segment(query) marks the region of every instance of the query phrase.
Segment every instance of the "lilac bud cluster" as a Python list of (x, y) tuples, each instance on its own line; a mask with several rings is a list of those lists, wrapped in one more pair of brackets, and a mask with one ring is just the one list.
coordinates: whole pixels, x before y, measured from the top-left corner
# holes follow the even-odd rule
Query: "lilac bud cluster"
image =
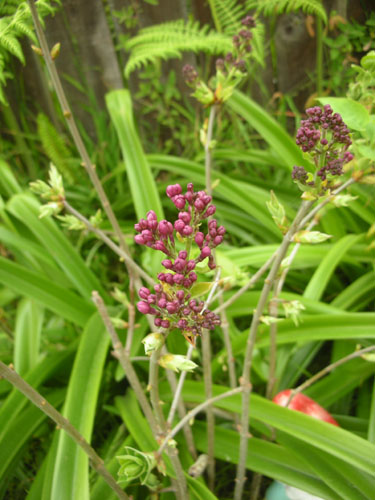
[[(325, 105), (323, 109), (318, 106), (313, 107), (306, 110), (308, 118), (301, 121), (301, 127), (297, 130), (296, 143), (301, 148), (303, 152), (309, 153), (314, 159), (317, 166), (319, 165), (317, 174), (322, 180), (326, 180), (328, 174), (335, 176), (341, 175), (343, 171), (343, 165), (353, 159), (353, 155), (347, 150), (352, 143), (349, 131), (340, 114), (334, 113), (330, 105)], [(303, 167), (294, 167), (292, 174), (292, 178), (306, 185), (307, 174)], [(325, 155), (324, 165), (320, 166), (320, 161), (321, 155)]]
[(187, 64), (183, 67), (182, 71), (184, 79), (188, 84), (193, 85), (198, 79), (198, 74), (196, 70), (192, 65), (188, 64)]
[(154, 321), (155, 326), (167, 329), (170, 328), (177, 328), (183, 331), (185, 336), (190, 340), (196, 336), (201, 334), (203, 328), (213, 330), (215, 326), (220, 325), (220, 318), (214, 313), (204, 308), (204, 302), (192, 299), (190, 294), (182, 289), (176, 290), (170, 289), (166, 293), (161, 284), (154, 285), (154, 294), (148, 288), (142, 287), (139, 291), (139, 296), (143, 300), (137, 303), (138, 310), (143, 314), (151, 314), (155, 316)]
[[(201, 334), (202, 328), (213, 329), (220, 321), (218, 316), (204, 308), (204, 302), (196, 302), (188, 291), (197, 280), (195, 269), (197, 264), (208, 258), (208, 268), (215, 269), (216, 265), (212, 250), (222, 243), (225, 232), (225, 227), (219, 225), (215, 219), (209, 220), (207, 234), (200, 231), (203, 221), (215, 213), (216, 208), (212, 203), (212, 197), (207, 195), (205, 191), (199, 191), (195, 192), (193, 184), (189, 183), (184, 194), (179, 184), (169, 185), (166, 190), (167, 195), (179, 211), (177, 220), (173, 224), (165, 220), (158, 222), (154, 211), (149, 211), (146, 219), (141, 219), (135, 226), (135, 230), (139, 233), (135, 237), (135, 242), (163, 252), (168, 257), (162, 261), (162, 265), (168, 272), (160, 272), (157, 277), (161, 284), (154, 285), (154, 293), (144, 287), (140, 289), (139, 294), (142, 300), (136, 305), (141, 313), (155, 315), (155, 326), (165, 328), (178, 328), (185, 332), (187, 338)], [(188, 250), (182, 250), (177, 253), (175, 244), (176, 238), (187, 242), (188, 249), (194, 241), (200, 251), (196, 259), (189, 259)]]
[(256, 26), (255, 20), (252, 16), (248, 15), (241, 22), (242, 26), (244, 26), (238, 33), (233, 36), (232, 40), (234, 49), (233, 52), (228, 52), (225, 57), (225, 60), (219, 58), (216, 62), (217, 69), (223, 71), (227, 62), (229, 70), (231, 66), (238, 69), (242, 72), (246, 72), (246, 64), (245, 59), (252, 50), (251, 41), (253, 37), (253, 33), (249, 30)]

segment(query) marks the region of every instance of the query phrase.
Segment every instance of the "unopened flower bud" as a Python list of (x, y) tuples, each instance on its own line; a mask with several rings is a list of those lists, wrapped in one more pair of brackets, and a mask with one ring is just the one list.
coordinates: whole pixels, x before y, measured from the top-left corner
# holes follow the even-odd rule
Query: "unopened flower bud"
[(150, 294), (151, 293), (149, 289), (145, 287), (141, 287), (138, 293), (140, 298), (145, 299), (147, 299)]
[(167, 354), (162, 356), (159, 360), (159, 365), (166, 369), (172, 370), (176, 372), (183, 371), (193, 371), (198, 365), (192, 361), (187, 358), (186, 356), (180, 355)]
[(162, 334), (160, 333), (152, 333), (148, 335), (141, 341), (144, 345), (146, 355), (149, 355), (154, 351), (158, 349), (163, 346), (164, 342), (164, 338)]
[(151, 308), (149, 304), (143, 301), (141, 301), (137, 303), (137, 308), (140, 313), (144, 314), (148, 314), (151, 312)]

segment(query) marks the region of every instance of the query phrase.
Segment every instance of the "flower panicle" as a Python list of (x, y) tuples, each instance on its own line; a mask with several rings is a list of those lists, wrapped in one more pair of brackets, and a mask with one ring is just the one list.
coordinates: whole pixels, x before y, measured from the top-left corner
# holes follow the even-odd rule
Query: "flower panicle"
[[(154, 211), (149, 211), (146, 218), (139, 221), (135, 226), (135, 230), (139, 233), (135, 237), (135, 242), (163, 252), (168, 257), (161, 262), (166, 271), (160, 272), (157, 276), (159, 283), (154, 286), (154, 290), (144, 287), (139, 290), (139, 296), (141, 301), (136, 304), (140, 313), (155, 315), (154, 322), (156, 327), (165, 329), (176, 328), (180, 329), (188, 340), (193, 342), (194, 337), (201, 334), (203, 329), (213, 330), (220, 322), (219, 317), (205, 307), (205, 302), (193, 299), (190, 290), (198, 278), (195, 269), (197, 265), (207, 259), (209, 269), (215, 269), (216, 265), (213, 249), (222, 243), (225, 233), (225, 228), (219, 225), (215, 219), (208, 220), (207, 234), (200, 230), (204, 220), (212, 216), (217, 209), (212, 203), (212, 197), (207, 195), (205, 191), (195, 192), (193, 184), (189, 183), (184, 194), (179, 184), (169, 185), (166, 190), (167, 195), (179, 211), (177, 219), (173, 224), (166, 220), (158, 221)], [(199, 250), (198, 257), (189, 260), (189, 250), (176, 251), (176, 239), (186, 241), (188, 249), (194, 243)]]
[[(296, 134), (296, 144), (301, 148), (304, 153), (308, 153), (314, 160), (317, 167), (316, 175), (320, 178), (321, 181), (326, 181), (328, 177), (332, 178), (343, 174), (343, 165), (353, 160), (353, 154), (348, 151), (348, 149), (352, 143), (349, 130), (347, 126), (344, 122), (340, 114), (334, 113), (330, 105), (328, 104), (323, 107), (315, 106), (307, 109), (306, 112), (308, 118), (301, 121), (301, 125)], [(292, 173), (292, 178), (302, 185), (307, 185), (314, 186), (315, 182), (310, 179), (308, 174), (304, 168), (300, 166), (294, 166)]]

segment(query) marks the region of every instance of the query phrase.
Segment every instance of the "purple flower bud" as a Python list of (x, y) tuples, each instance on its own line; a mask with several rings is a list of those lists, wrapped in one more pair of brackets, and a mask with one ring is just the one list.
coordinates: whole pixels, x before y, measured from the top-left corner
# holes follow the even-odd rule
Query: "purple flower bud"
[(178, 216), (185, 224), (189, 224), (191, 220), (191, 214), (188, 212), (180, 212)]
[(191, 192), (193, 192), (194, 188), (194, 187), (193, 183), (188, 183), (187, 186), (187, 190)]
[(136, 235), (134, 238), (134, 239), (137, 244), (144, 245), (146, 243), (142, 235)]
[(183, 271), (186, 265), (186, 260), (179, 258), (177, 258), (174, 263), (174, 267), (175, 271)]
[(159, 240), (160, 241), (156, 241), (152, 246), (153, 249), (161, 251), (167, 255), (169, 255), (169, 251), (166, 248), (163, 242)]
[(183, 229), (185, 228), (185, 224), (183, 220), (179, 219), (175, 221), (174, 226), (175, 230), (180, 233), (182, 233)]
[(195, 260), (189, 260), (186, 266), (186, 269), (188, 272), (194, 270), (196, 266), (196, 264)]
[(154, 325), (157, 327), (160, 327), (162, 322), (162, 319), (159, 317), (155, 317), (154, 321)]
[(327, 145), (328, 144), (328, 140), (323, 138), (324, 139), (321, 139), (320, 143), (323, 145)]
[(166, 307), (167, 310), (169, 314), (173, 314), (177, 312), (178, 308), (179, 307), (174, 304), (170, 302), (169, 302)]
[(221, 244), (223, 240), (223, 236), (216, 236), (213, 240), (213, 244), (216, 246), (220, 245)]
[(138, 232), (141, 232), (141, 227), (139, 223), (137, 223), (134, 225), (134, 229)]
[(186, 225), (182, 231), (182, 234), (185, 236), (190, 236), (193, 232), (193, 228), (190, 226)]
[(141, 287), (138, 293), (140, 298), (144, 299), (148, 299), (147, 298), (150, 294), (151, 293), (149, 289), (145, 287)]
[(160, 327), (161, 325), (161, 327), (166, 329), (169, 328), (170, 324), (169, 320), (162, 320), (161, 323)]
[(199, 257), (202, 260), (211, 255), (211, 250), (208, 246), (204, 246), (202, 250)]
[(178, 184), (174, 184), (176, 185), (171, 185), (167, 186), (166, 191), (167, 196), (170, 198), (171, 198), (174, 196), (181, 194), (182, 190), (181, 186)]
[(140, 219), (139, 224), (142, 230), (143, 229), (148, 229), (148, 221), (147, 221), (144, 219)]
[(190, 205), (192, 202), (194, 197), (193, 192), (189, 191), (187, 191), (185, 195), (185, 199)]
[(165, 282), (170, 285), (173, 285), (174, 281), (173, 280), (173, 275), (168, 273), (166, 274), (165, 275)]
[(155, 303), (156, 299), (156, 298), (155, 294), (151, 294), (147, 297), (147, 301), (150, 305), (151, 304)]
[(189, 288), (192, 284), (192, 283), (189, 278), (185, 278), (183, 282), (183, 286), (186, 288)]
[(149, 230), (142, 230), (142, 232), (141, 234), (145, 242), (148, 242), (153, 241), (154, 238), (152, 232)]
[(157, 293), (161, 293), (162, 291), (163, 290), (161, 285), (160, 284), (156, 284), (155, 286), (154, 284), (154, 291)]
[(186, 200), (184, 196), (179, 196), (181, 195), (174, 197), (172, 200), (175, 205), (177, 209), (181, 210), (185, 208)]
[(163, 220), (159, 222), (158, 226), (158, 230), (161, 236), (166, 236), (173, 233), (173, 227), (171, 223), (166, 220)]
[(183, 301), (185, 296), (185, 292), (182, 290), (178, 290), (180, 291), (177, 291), (176, 295), (177, 299), (181, 302)]
[(183, 330), (187, 328), (188, 324), (186, 320), (184, 319), (180, 319), (177, 324), (178, 328)]
[(167, 304), (167, 300), (165, 298), (161, 298), (158, 302), (157, 305), (162, 309), (164, 309), (165, 308)]
[(191, 272), (189, 275), (189, 277), (190, 281), (195, 282), (197, 279), (197, 274), (195, 272)]
[(179, 284), (181, 284), (183, 282), (184, 278), (185, 277), (181, 274), (178, 273), (174, 275), (173, 278), (174, 283)]
[(151, 308), (148, 303), (144, 302), (145, 301), (141, 301), (137, 303), (137, 308), (140, 313), (144, 314), (148, 314), (151, 312)]
[(181, 259), (186, 260), (187, 256), (187, 251), (183, 250), (179, 252), (178, 257)]
[(148, 221), (153, 220), (157, 220), (157, 218), (156, 213), (152, 210), (150, 210), (147, 214), (147, 219)]
[(204, 215), (205, 217), (209, 217), (215, 214), (216, 210), (216, 206), (215, 205), (211, 205), (209, 206), (208, 206)]
[(173, 265), (171, 260), (167, 259), (164, 259), (161, 263), (165, 268), (169, 270), (172, 269)]
[(210, 229), (214, 229), (212, 228), (216, 229), (217, 227), (217, 221), (214, 219), (208, 222), (208, 228)]
[(224, 226), (220, 226), (217, 230), (217, 234), (221, 236), (223, 236), (226, 232), (226, 230)]
[(164, 273), (158, 273), (157, 277), (159, 281), (165, 281), (166, 274)]
[(198, 212), (204, 211), (205, 205), (202, 199), (199, 198), (194, 202), (194, 206)]
[(203, 244), (204, 240), (204, 234), (201, 232), (197, 232), (195, 236), (195, 243), (201, 248)]
[(189, 316), (191, 311), (190, 312), (190, 308), (186, 307), (185, 307), (182, 312), (183, 312), (184, 317), (185, 316)]

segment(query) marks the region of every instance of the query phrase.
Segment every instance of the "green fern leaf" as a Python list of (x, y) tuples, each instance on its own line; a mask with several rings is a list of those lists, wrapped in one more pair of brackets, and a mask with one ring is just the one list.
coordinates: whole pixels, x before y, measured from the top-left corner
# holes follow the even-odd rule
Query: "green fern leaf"
[(217, 31), (226, 33), (232, 35), (236, 33), (240, 26), (240, 21), (247, 15), (247, 9), (235, 0), (209, 0), (209, 5), (215, 24)]
[(24, 65), (25, 61), (21, 46), (17, 39), (14, 36), (5, 34), (0, 34), (0, 48), (2, 47), (9, 51), (9, 52), (15, 56), (16, 56)]
[(248, 0), (246, 4), (247, 8), (252, 9), (256, 8), (258, 13), (262, 13), (267, 16), (274, 14), (279, 15), (279, 14), (293, 12), (301, 10), (306, 14), (314, 15), (322, 19), (323, 23), (327, 23), (327, 14), (320, 0), (262, 0), (262, 2), (255, 0)]
[(14, 27), (18, 34), (27, 36), (29, 38), (36, 44), (37, 43), (37, 39), (34, 33), (30, 27), (24, 22), (22, 21), (17, 21), (15, 22), (14, 23)]
[(232, 46), (232, 41), (230, 36), (210, 30), (208, 26), (201, 28), (197, 22), (191, 22), (185, 23), (184, 20), (178, 20), (142, 29), (138, 35), (129, 40), (126, 44), (126, 48), (131, 51), (130, 57), (125, 69), (125, 75), (127, 78), (132, 71), (141, 66), (153, 61), (158, 58), (167, 59), (174, 57), (180, 58), (184, 51), (200, 52), (201, 51), (213, 54), (223, 54), (231, 50)]
[(61, 173), (68, 183), (74, 183), (74, 176), (72, 170), (72, 160), (72, 156), (61, 136), (58, 133), (46, 115), (39, 113), (37, 119), (37, 124), (38, 134), (41, 140), (44, 151), (48, 157)]

